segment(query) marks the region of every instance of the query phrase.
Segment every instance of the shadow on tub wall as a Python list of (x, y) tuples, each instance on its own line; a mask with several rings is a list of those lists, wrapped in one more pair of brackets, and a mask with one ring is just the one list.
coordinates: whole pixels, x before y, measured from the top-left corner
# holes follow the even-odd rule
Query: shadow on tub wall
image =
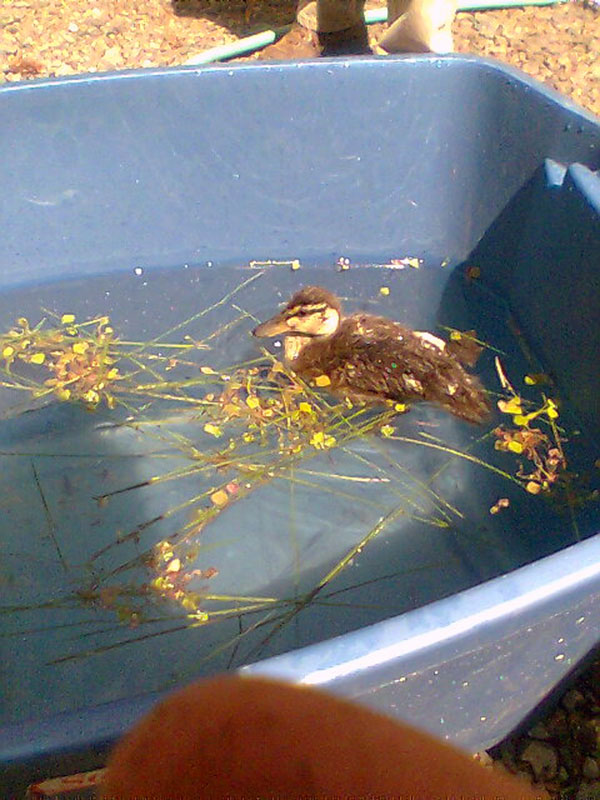
[(508, 203), (467, 259), (466, 268), (476, 267), (479, 271), (477, 280), (506, 301), (508, 311), (518, 325), (524, 342), (556, 382), (560, 395), (567, 401), (588, 434), (596, 437), (600, 432), (600, 374), (597, 363), (600, 346), (600, 272), (598, 258), (600, 250), (600, 179), (597, 174), (577, 163), (567, 168), (547, 158), (523, 187)]

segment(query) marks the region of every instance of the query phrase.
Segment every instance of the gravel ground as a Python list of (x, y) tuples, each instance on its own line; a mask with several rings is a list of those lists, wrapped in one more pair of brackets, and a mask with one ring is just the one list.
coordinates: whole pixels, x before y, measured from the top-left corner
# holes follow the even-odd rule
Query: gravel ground
[(478, 754), (478, 759), (491, 768), (509, 771), (545, 787), (550, 797), (563, 800), (600, 800), (600, 660), (596, 660), (580, 677), (577, 681), (561, 698), (559, 704), (548, 713), (526, 733), (510, 737), (487, 753)]
[[(19, 80), (25, 78), (137, 67), (176, 65), (207, 47), (232, 41), (241, 36), (290, 21), (293, 16), (294, 0), (161, 0), (3, 0), (0, 12), (0, 80)], [(600, 7), (590, 0), (586, 4), (573, 1), (554, 6), (457, 14), (454, 28), (457, 50), (495, 57), (506, 61), (563, 92), (596, 114), (600, 113)], [(371, 30), (375, 37), (381, 26), (373, 26)], [(381, 5), (383, 0), (376, 0), (371, 6)]]
[[(103, 0), (0, 0), (0, 82), (56, 75), (179, 64), (202, 50), (254, 32), (289, 22), (293, 18), (294, 0)], [(453, 28), (458, 51), (496, 57), (517, 67), (569, 96), (600, 117), (600, 6), (590, 0), (552, 6), (458, 14)], [(600, 662), (596, 662), (548, 715), (526, 734), (515, 736), (479, 758), (495, 769), (507, 769), (543, 784), (552, 797), (600, 800)], [(371, 33), (376, 37), (382, 26), (372, 26)]]

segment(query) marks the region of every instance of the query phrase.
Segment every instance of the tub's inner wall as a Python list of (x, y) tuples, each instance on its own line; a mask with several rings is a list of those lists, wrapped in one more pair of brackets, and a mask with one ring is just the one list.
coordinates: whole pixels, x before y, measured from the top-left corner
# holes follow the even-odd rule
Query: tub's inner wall
[(342, 255), (363, 261), (374, 253), (400, 257), (413, 253), (462, 260), (509, 200), (547, 155), (566, 162), (599, 163), (600, 137), (594, 123), (494, 66), (460, 58), (366, 59), (356, 66), (347, 61), (155, 72), (7, 86), (0, 94), (0, 182), (0, 213), (5, 222), (0, 243), (0, 264), (4, 284), (141, 266), (172, 266), (187, 262), (224, 262), (293, 257), (307, 260)]
[(600, 371), (597, 366), (600, 346), (600, 177), (581, 165), (574, 165), (567, 170), (548, 160), (510, 202), (471, 255), (470, 260), (482, 269), (482, 279), (506, 298), (527, 344), (556, 382), (563, 397), (579, 417), (587, 432), (596, 438), (600, 432)]

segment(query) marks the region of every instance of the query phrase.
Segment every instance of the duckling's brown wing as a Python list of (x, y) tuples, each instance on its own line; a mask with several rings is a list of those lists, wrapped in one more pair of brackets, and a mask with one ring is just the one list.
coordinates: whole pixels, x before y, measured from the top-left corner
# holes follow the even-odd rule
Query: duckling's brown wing
[(352, 397), (377, 401), (427, 400), (438, 404), (460, 417), (475, 422), (480, 422), (489, 413), (485, 394), (477, 378), (469, 374), (453, 356), (419, 337), (411, 330), (384, 318), (357, 315), (343, 320), (335, 335), (327, 339), (311, 343), (305, 347), (295, 368), (302, 375), (309, 378), (324, 374), (330, 378), (332, 391)]

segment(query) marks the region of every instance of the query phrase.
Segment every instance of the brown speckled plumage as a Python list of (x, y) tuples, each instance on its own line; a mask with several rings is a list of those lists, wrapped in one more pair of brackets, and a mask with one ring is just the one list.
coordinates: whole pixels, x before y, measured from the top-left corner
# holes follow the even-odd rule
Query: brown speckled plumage
[(325, 374), (329, 379), (331, 392), (368, 403), (419, 401), (433, 402), (460, 418), (476, 423), (482, 422), (490, 411), (485, 393), (478, 379), (467, 372), (453, 351), (452, 345), (430, 334), (417, 332), (387, 318), (365, 314), (342, 317), (340, 299), (320, 287), (306, 287), (295, 294), (282, 312), (256, 328), (254, 334), (258, 336), (286, 335), (286, 356), (292, 369), (303, 379), (310, 380)]

